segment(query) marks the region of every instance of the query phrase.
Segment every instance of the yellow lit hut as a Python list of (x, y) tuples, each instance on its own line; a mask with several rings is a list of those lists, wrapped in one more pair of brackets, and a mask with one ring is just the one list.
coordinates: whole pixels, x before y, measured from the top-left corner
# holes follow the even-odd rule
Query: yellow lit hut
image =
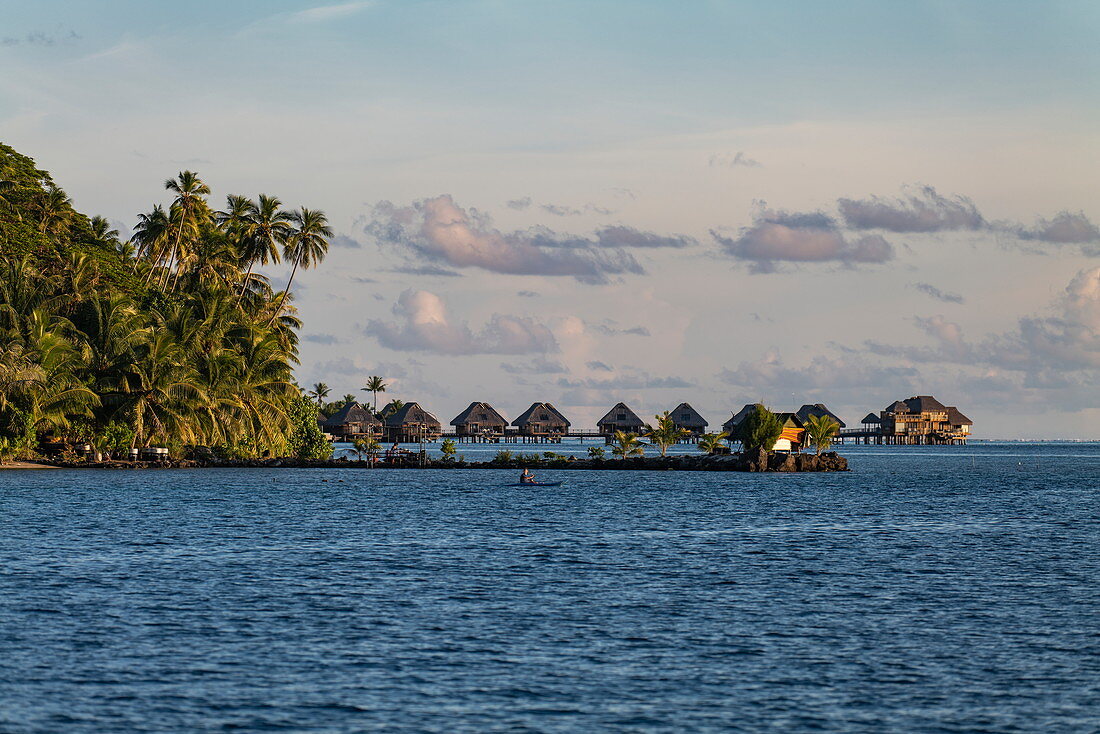
[[(804, 441), (804, 423), (796, 413), (784, 412), (775, 413), (782, 424), (783, 430), (779, 438), (771, 450), (775, 451), (792, 452), (800, 451)], [(737, 440), (741, 422), (751, 413), (755, 410), (757, 404), (746, 404), (741, 410), (734, 414), (723, 424), (722, 429), (729, 434), (731, 440)]]

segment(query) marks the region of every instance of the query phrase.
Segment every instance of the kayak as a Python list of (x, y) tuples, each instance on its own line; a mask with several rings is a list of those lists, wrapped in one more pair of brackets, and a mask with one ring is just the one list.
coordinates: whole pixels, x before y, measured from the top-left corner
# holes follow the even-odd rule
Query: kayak
[(559, 486), (563, 483), (559, 481), (555, 482), (537, 482), (517, 483), (509, 486), (520, 487), (536, 486), (539, 487), (552, 487)]

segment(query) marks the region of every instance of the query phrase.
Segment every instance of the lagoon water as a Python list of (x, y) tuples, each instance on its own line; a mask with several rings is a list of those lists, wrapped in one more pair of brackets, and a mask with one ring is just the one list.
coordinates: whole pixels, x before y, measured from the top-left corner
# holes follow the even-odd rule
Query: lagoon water
[(726, 473), (541, 472), (566, 484), (555, 489), (512, 488), (513, 472), (343, 470), (3, 471), (0, 482), (0, 732), (391, 731), (777, 731), (1082, 732), (1100, 728), (1100, 444), (987, 444), (960, 447), (862, 447), (845, 449), (855, 471), (846, 474), (752, 475)]

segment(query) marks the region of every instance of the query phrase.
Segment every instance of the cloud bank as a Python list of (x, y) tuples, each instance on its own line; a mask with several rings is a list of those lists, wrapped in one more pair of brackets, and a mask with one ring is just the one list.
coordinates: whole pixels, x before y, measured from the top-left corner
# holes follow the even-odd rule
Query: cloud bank
[(842, 198), (838, 200), (838, 209), (848, 227), (859, 230), (880, 229), (900, 233), (923, 233), (953, 230), (977, 230), (987, 226), (985, 221), (970, 198), (957, 195), (950, 197), (941, 196), (932, 186), (922, 186), (914, 193), (897, 198), (886, 198), (874, 196), (861, 200)]
[(848, 265), (884, 263), (894, 258), (894, 247), (879, 235), (866, 235), (850, 241), (831, 218), (821, 212), (805, 213), (774, 212), (765, 209), (757, 213), (752, 227), (743, 228), (737, 238), (727, 237), (712, 229), (711, 234), (727, 254), (750, 263), (750, 273), (774, 273), (778, 262), (833, 262)]
[(478, 268), (492, 272), (517, 275), (572, 276), (581, 282), (592, 284), (607, 283), (609, 275), (640, 274), (646, 272), (635, 258), (621, 247), (588, 238), (563, 235), (543, 227), (530, 230), (505, 233), (493, 227), (489, 218), (476, 211), (462, 208), (448, 195), (442, 195), (401, 207), (385, 201), (375, 207), (372, 219), (364, 230), (382, 245), (403, 249), (421, 258), (459, 268)]
[(552, 333), (546, 326), (528, 318), (499, 314), (494, 314), (483, 328), (474, 333), (466, 323), (452, 323), (444, 303), (440, 297), (428, 291), (408, 289), (401, 294), (392, 312), (399, 318), (396, 322), (370, 321), (364, 330), (367, 335), (375, 337), (382, 346), (399, 351), (416, 351), (447, 355), (504, 354), (540, 354), (558, 351), (558, 344)]

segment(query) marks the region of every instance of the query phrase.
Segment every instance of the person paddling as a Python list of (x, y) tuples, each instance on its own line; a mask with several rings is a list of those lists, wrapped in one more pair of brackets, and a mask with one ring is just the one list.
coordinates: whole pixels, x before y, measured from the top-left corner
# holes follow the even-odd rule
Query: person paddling
[(533, 484), (535, 480), (533, 474), (524, 466), (520, 479), (520, 484)]

